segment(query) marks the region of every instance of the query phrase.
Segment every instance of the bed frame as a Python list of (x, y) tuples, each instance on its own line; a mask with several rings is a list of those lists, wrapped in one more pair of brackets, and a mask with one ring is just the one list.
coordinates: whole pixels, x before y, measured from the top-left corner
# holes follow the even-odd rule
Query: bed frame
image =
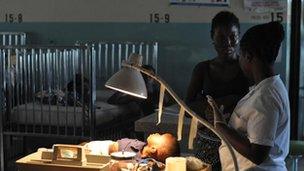
[[(157, 70), (158, 43), (107, 42), (98, 42), (96, 43), (88, 43), (85, 45), (63, 46), (20, 45), (6, 45), (0, 47), (0, 109), (0, 133), (1, 171), (5, 168), (4, 164), (7, 158), (13, 157), (4, 150), (7, 144), (11, 141), (13, 136), (30, 137), (47, 137), (82, 140), (102, 139), (106, 138), (117, 139), (125, 136), (117, 130), (118, 127), (128, 123), (133, 123), (135, 118), (130, 118), (129, 122), (125, 120), (114, 120), (114, 122), (105, 124), (101, 127), (96, 125), (96, 92), (104, 87), (105, 81), (121, 67), (121, 61), (127, 58), (129, 53), (133, 52), (142, 54), (144, 58), (144, 63), (152, 65)], [(65, 124), (65, 126), (59, 123), (60, 113), (57, 113), (58, 125), (51, 124), (51, 119), (47, 125), (34, 119), (31, 123), (26, 119), (21, 123), (15, 121), (19, 119), (12, 119), (12, 112), (15, 111), (19, 114), (22, 106), (22, 111), (25, 112), (25, 118), (29, 117), (28, 113), (33, 112), (37, 112), (30, 105), (37, 101), (37, 92), (45, 91), (48, 95), (55, 90), (63, 90), (71, 80), (73, 83), (74, 103), (71, 107), (74, 118), (76, 117), (76, 110), (81, 109), (83, 116), (82, 125), (76, 124), (76, 119), (72, 125)], [(76, 82), (75, 77), (77, 73), (81, 74), (82, 91), (81, 98), (77, 100), (83, 105), (78, 106), (76, 99)], [(43, 106), (41, 105), (40, 117), (51, 117), (51, 98), (49, 95), (47, 99), (48, 104), (43, 104), (49, 106), (49, 112), (42, 112)], [(84, 86), (85, 78), (89, 79), (89, 100), (85, 103)], [(38, 99), (38, 104), (42, 104), (42, 99)], [(54, 105), (59, 108), (60, 104), (58, 102)], [(11, 39), (15, 36), (13, 34), (7, 39)], [(63, 92), (67, 94), (66, 88)], [(67, 116), (65, 122), (68, 123)], [(68, 109), (67, 104), (64, 107)]]

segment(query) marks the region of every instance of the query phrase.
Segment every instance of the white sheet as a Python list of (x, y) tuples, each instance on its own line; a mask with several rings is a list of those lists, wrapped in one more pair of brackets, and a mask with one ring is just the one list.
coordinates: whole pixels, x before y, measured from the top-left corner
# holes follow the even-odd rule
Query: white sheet
[[(66, 126), (64, 125), (72, 126), (76, 125), (78, 127), (84, 124), (85, 115), (82, 110), (82, 107), (64, 106), (49, 105), (41, 104), (37, 102), (24, 104), (13, 108), (10, 118), (12, 122), (20, 124), (27, 124), (48, 125), (57, 126), (57, 124), (60, 126)], [(127, 115), (134, 115), (139, 114), (139, 110), (133, 105), (112, 105), (105, 102), (112, 94), (112, 91), (108, 91), (102, 90), (104, 91), (98, 91), (96, 96), (98, 100), (105, 100), (103, 101), (96, 101), (96, 125), (101, 125), (109, 122), (120, 117), (127, 117)]]

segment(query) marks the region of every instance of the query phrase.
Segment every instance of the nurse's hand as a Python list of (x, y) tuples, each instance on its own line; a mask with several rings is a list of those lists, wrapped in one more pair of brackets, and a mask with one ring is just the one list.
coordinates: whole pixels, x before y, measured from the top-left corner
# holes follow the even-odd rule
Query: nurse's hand
[(224, 107), (225, 106), (221, 105), (220, 109), (217, 104), (213, 98), (210, 96), (208, 95), (206, 96), (209, 104), (212, 108), (213, 109), (214, 117), (214, 126), (215, 128), (217, 124), (226, 124), (226, 123), (223, 112), (224, 111)]
[(209, 105), (207, 106), (206, 107), (206, 108), (204, 112), (204, 115), (207, 121), (212, 124), (214, 123), (214, 116), (212, 107)]

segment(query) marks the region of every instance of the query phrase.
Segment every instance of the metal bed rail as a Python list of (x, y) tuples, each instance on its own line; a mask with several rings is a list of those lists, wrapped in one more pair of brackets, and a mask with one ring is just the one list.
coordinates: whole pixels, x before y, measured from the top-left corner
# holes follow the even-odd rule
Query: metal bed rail
[(107, 80), (115, 73), (121, 68), (122, 61), (127, 59), (130, 53), (137, 53), (143, 55), (143, 65), (151, 65), (155, 69), (156, 73), (158, 69), (157, 67), (158, 59), (158, 42), (97, 42), (95, 43), (86, 43), (93, 49), (91, 50), (96, 56), (96, 73), (98, 73), (96, 76), (97, 89), (101, 89)]
[(1, 39), (0, 40), (0, 45), (4, 46), (7, 45), (25, 45), (26, 43), (26, 37), (27, 39), (26, 33), (22, 32), (0, 32)]
[[(157, 72), (158, 48), (158, 43), (116, 42), (100, 42), (85, 45), (65, 46), (44, 46), (38, 45), (14, 46), (0, 46), (0, 74), (2, 78), (0, 85), (2, 98), (1, 105), (2, 128), (4, 134), (20, 134), (37, 135), (48, 134), (56, 136), (69, 135), (84, 137), (94, 137), (95, 133), (95, 118), (96, 88), (103, 89), (105, 81), (113, 74), (120, 69), (122, 61), (128, 57), (130, 53), (138, 53), (144, 55), (143, 64), (152, 65)], [(83, 118), (80, 120), (76, 114), (81, 106)], [(63, 107), (65, 107), (64, 112), (66, 117), (60, 117), (62, 113)], [(54, 114), (54, 106), (56, 106), (56, 114)], [(68, 104), (70, 100), (74, 104)], [(88, 131), (84, 130), (87, 128), (91, 129)], [(70, 90), (68, 90), (68, 85), (70, 85)], [(74, 115), (70, 117), (67, 115)], [(71, 121), (73, 123), (71, 128)]]
[[(94, 111), (92, 110), (95, 102), (93, 94), (95, 93), (94, 86), (95, 72), (88, 67), (93, 67), (92, 63), (95, 57), (90, 57), (90, 49), (86, 46), (36, 46), (6, 46), (0, 47), (1, 85), (1, 92), (3, 97), (1, 115), (2, 123), (2, 127), (4, 134), (22, 133), (23, 134), (51, 134), (56, 135), (91, 136), (90, 134), (84, 135), (87, 133), (85, 129), (92, 122)], [(82, 113), (82, 122), (80, 127), (77, 121), (76, 110), (79, 110), (79, 105)], [(51, 106), (56, 106), (57, 110), (52, 111)], [(62, 110), (66, 117), (60, 117)], [(84, 89), (87, 89), (89, 94), (85, 94)], [(75, 84), (81, 84), (80, 88)], [(85, 70), (92, 71), (84, 73)], [(84, 86), (88, 83), (88, 87)]]

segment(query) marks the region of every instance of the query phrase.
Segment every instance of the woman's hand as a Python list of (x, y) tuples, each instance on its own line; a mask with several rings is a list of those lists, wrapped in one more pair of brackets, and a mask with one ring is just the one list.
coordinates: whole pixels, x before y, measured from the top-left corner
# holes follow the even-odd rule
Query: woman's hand
[(214, 123), (214, 117), (213, 110), (211, 106), (207, 104), (206, 108), (204, 112), (204, 115), (207, 121), (212, 124)]
[(225, 118), (223, 113), (224, 109), (224, 107), (225, 106), (221, 105), (220, 109), (217, 104), (213, 98), (210, 96), (208, 95), (206, 96), (209, 104), (212, 108), (214, 115), (214, 126), (215, 128), (217, 124), (226, 124)]

